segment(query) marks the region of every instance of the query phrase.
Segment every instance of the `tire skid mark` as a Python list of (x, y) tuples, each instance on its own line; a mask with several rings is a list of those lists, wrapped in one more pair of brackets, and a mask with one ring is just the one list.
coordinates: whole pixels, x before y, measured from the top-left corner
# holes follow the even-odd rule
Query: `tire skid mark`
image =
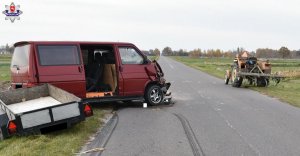
[(182, 115), (181, 114), (173, 113), (173, 115), (175, 115), (180, 121), (182, 125), (185, 132), (185, 133), (190, 145), (194, 156), (205, 156), (205, 155), (197, 138), (196, 137), (194, 132), (190, 125), (189, 121)]
[[(112, 117), (101, 130), (100, 133), (94, 138), (98, 138), (96, 139), (95, 139), (85, 148), (90, 149), (97, 148), (102, 147), (100, 148), (105, 148), (112, 135), (115, 130), (117, 126), (119, 121), (119, 117), (116, 111)], [(90, 156), (101, 156), (101, 155), (103, 151), (99, 151), (97, 152), (82, 154), (79, 155)]]

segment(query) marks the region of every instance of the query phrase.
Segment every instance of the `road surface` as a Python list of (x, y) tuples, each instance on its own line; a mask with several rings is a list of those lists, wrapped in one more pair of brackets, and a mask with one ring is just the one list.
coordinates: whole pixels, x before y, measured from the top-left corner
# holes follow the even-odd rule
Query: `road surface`
[(218, 156), (240, 156), (245, 155), (254, 156), (258, 155), (275, 156), (300, 156), (300, 109), (289, 105), (278, 100), (248, 89), (240, 88), (235, 88), (224, 85), (224, 81), (184, 65), (169, 58), (161, 57), (159, 61), (165, 73), (167, 80), (172, 82), (171, 90), (176, 101), (175, 105), (171, 107), (153, 107), (145, 109), (140, 105), (139, 107), (129, 107), (121, 108), (118, 112), (119, 121), (101, 156), (108, 156), (191, 156), (195, 155)]

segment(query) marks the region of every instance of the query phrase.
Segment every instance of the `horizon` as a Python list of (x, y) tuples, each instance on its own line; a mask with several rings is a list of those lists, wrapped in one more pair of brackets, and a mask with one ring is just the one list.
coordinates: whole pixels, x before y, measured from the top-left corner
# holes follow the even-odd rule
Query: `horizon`
[(13, 24), (9, 20), (5, 20), (5, 15), (1, 12), (5, 10), (5, 5), (10, 5), (11, 1), (4, 0), (0, 6), (0, 32), (1, 36), (0, 45), (11, 44), (23, 40), (65, 40), (72, 41), (76, 40), (91, 41), (110, 41), (131, 42), (141, 49), (152, 49), (157, 48), (162, 50), (164, 47), (168, 46), (175, 50), (184, 49), (188, 51), (199, 48), (202, 49), (221, 49), (224, 51), (233, 50), (238, 47), (242, 47), (248, 51), (255, 51), (259, 48), (279, 49), (282, 45), (292, 50), (299, 50), (298, 40), (300, 40), (300, 31), (297, 30), (300, 26), (300, 13), (298, 10), (299, 2), (295, 0), (278, 0), (275, 2), (271, 0), (257, 0), (247, 1), (229, 0), (225, 2), (221, 0), (213, 0), (209, 1), (197, 0), (188, 0), (184, 1), (176, 0), (152, 1), (136, 0), (113, 1), (109, 0), (95, 1), (97, 0), (77, 1), (65, 0), (61, 1), (57, 0), (33, 1), (14, 1), (15, 5), (20, 5), (20, 10), (24, 13), (20, 16), (20, 20), (15, 20)]

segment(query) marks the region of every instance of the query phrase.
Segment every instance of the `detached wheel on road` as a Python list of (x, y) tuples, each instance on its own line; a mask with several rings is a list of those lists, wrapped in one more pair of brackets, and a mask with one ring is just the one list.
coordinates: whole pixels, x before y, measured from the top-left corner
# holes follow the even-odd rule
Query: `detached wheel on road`
[(231, 76), (232, 74), (232, 79), (231, 77), (232, 81), (232, 86), (235, 87), (240, 87), (242, 83), (243, 79), (242, 77), (238, 76), (237, 75), (238, 71), (236, 66), (234, 67), (233, 68)]
[(163, 93), (160, 86), (156, 85), (151, 85), (153, 86), (148, 87), (145, 93), (145, 99), (148, 104), (152, 106), (161, 104), (163, 100)]

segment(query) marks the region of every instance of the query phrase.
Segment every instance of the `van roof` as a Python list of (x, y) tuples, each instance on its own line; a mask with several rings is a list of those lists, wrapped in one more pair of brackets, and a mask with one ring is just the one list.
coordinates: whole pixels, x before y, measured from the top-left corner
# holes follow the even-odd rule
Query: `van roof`
[(104, 42), (88, 41), (19, 41), (21, 42), (16, 42), (14, 45), (15, 47), (20, 45), (29, 44), (94, 44), (111, 45), (133, 45), (132, 43), (124, 42)]

